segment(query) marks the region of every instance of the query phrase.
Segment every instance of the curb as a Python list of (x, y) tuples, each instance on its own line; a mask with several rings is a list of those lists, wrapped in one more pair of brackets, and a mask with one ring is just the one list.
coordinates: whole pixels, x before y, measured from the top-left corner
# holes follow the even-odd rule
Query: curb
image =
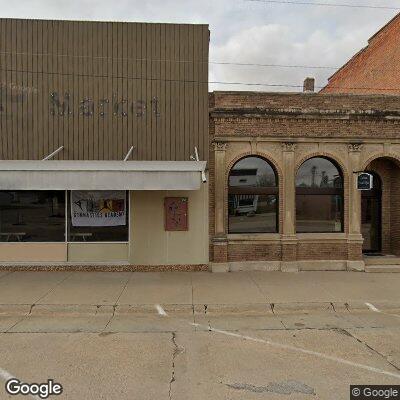
[(247, 316), (254, 315), (273, 315), (272, 307), (270, 303), (262, 303), (260, 304), (202, 304), (198, 304), (194, 305), (194, 311), (195, 315), (216, 315), (224, 313), (227, 314), (235, 314)]
[(19, 272), (27, 271), (28, 272), (57, 272), (61, 271), (66, 272), (200, 272), (209, 271), (209, 264), (199, 264), (155, 265), (144, 265), (116, 264), (112, 265), (108, 264), (76, 264), (72, 263), (68, 264), (63, 263), (57, 264), (44, 264), (26, 263), (6, 264), (2, 263), (0, 266), (0, 271)]
[(274, 313), (281, 314), (279, 313), (296, 312), (324, 311), (335, 312), (336, 307), (335, 309), (332, 302), (300, 302), (298, 303), (273, 303), (272, 305)]
[[(366, 303), (357, 301), (348, 303), (334, 302), (309, 302), (287, 303), (266, 303), (244, 304), (197, 304), (193, 305), (189, 304), (161, 304), (163, 310), (168, 314), (209, 315), (222, 315), (220, 314), (243, 316), (255, 316), (260, 315), (269, 316), (295, 313), (302, 314), (306, 314), (316, 312), (326, 312), (330, 313), (341, 312), (345, 313), (358, 312), (375, 312)], [(155, 304), (88, 305), (82, 304), (19, 304), (0, 304), (0, 317), (15, 316), (25, 316), (48, 317), (57, 316), (74, 317), (85, 316), (126, 315), (157, 316), (158, 312)], [(371, 303), (379, 312), (391, 311), (395, 310), (400, 311), (400, 302), (379, 301)]]

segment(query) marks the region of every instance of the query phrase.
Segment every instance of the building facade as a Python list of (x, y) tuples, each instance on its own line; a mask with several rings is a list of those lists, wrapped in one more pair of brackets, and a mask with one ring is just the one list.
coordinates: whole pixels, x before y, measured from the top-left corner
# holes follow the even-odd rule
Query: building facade
[[(400, 255), (400, 209), (398, 200), (400, 193), (400, 97), (351, 95), (259, 93), (255, 92), (215, 92), (210, 95), (210, 260), (214, 270), (230, 271), (253, 269), (293, 271), (304, 270), (365, 270), (364, 254), (381, 254)], [(360, 171), (369, 171), (374, 177), (374, 189), (361, 192), (356, 185)]]
[(193, 25), (0, 19), (0, 160), (0, 263), (25, 264), (105, 264), (142, 266), (153, 265), (208, 268), (208, 186), (206, 172), (208, 153), (208, 59), (209, 31), (207, 25)]
[(383, 94), (395, 95), (400, 93), (400, 76), (398, 72), (398, 66), (400, 62), (400, 49), (398, 44), (400, 40), (400, 14), (398, 14), (387, 24), (373, 36), (368, 40), (368, 45), (351, 58), (348, 62), (333, 75), (329, 78), (328, 83), (320, 92), (324, 93)]

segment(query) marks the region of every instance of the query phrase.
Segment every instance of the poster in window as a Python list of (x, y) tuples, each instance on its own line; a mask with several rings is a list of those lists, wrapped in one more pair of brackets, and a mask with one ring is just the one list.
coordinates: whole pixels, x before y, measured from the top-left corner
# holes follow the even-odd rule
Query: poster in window
[(188, 197), (168, 197), (164, 199), (165, 217), (165, 231), (188, 231)]
[(71, 218), (72, 226), (78, 227), (97, 226), (121, 226), (126, 225), (126, 191), (71, 191)]

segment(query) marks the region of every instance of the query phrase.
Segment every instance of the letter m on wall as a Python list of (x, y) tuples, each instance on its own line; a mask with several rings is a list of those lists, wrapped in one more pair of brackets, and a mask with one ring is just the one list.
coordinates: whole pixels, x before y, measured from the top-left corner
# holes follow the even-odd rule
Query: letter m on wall
[(65, 93), (62, 99), (60, 97), (59, 93), (53, 91), (50, 95), (50, 113), (53, 115), (58, 115), (62, 116), (64, 115), (68, 115), (72, 113), (70, 109), (70, 97), (69, 93)]

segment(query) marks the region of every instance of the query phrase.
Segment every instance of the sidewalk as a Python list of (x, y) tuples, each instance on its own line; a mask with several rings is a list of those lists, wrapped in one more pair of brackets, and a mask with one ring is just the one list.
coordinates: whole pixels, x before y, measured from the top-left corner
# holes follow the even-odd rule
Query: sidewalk
[(277, 272), (257, 272), (214, 274), (206, 272), (157, 272), (153, 273), (125, 272), (0, 272), (0, 313), (5, 314), (11, 310), (25, 312), (33, 307), (45, 309), (66, 309), (76, 306), (86, 307), (91, 306), (109, 308), (132, 306), (144, 308), (159, 304), (169, 307), (189, 307), (233, 308), (244, 309), (267, 305), (277, 308), (298, 309), (336, 307), (367, 309), (366, 302), (382, 308), (400, 308), (400, 275), (387, 273), (368, 274), (345, 272), (303, 272), (292, 274)]

